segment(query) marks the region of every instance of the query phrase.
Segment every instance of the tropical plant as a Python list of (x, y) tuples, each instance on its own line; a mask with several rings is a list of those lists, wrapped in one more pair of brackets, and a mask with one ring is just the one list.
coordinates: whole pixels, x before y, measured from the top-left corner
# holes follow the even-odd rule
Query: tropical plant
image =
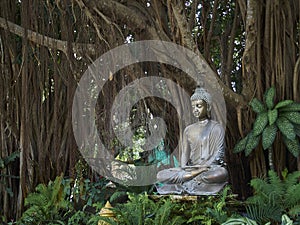
[(55, 181), (50, 181), (47, 185), (43, 184), (39, 184), (36, 188), (36, 192), (29, 194), (25, 200), (25, 207), (28, 207), (26, 211), (23, 214), (21, 218), (18, 222), (18, 224), (40, 224), (65, 224), (65, 222), (70, 215), (68, 215), (72, 209), (71, 203), (66, 197), (66, 192), (65, 187), (62, 183), (63, 179), (63, 175), (56, 177)]
[(14, 151), (16, 152), (13, 152), (9, 155), (5, 157), (1, 158), (0, 156), (0, 183), (4, 185), (6, 191), (12, 198), (13, 194), (13, 193), (10, 186), (8, 188), (5, 177), (6, 178), (12, 178), (19, 179), (19, 176), (15, 176), (7, 174), (4, 172), (1, 171), (4, 170), (13, 162), (19, 157), (20, 153), (19, 151)]
[[(226, 186), (223, 190), (222, 192), (215, 196), (208, 196), (195, 203), (189, 208), (186, 209), (185, 215), (188, 219), (189, 217), (188, 223), (197, 222), (201, 224), (220, 224), (226, 221), (230, 215), (226, 202), (234, 197), (230, 194), (230, 187)], [(191, 213), (188, 212), (190, 211)]]
[[(230, 218), (224, 223), (221, 224), (223, 225), (258, 225), (258, 223), (257, 222), (246, 217), (238, 217), (236, 218)], [(293, 221), (286, 215), (284, 213), (281, 218), (281, 225), (293, 225)], [(271, 225), (271, 222), (268, 222), (264, 225)]]
[(260, 223), (271, 221), (276, 222), (280, 222), (280, 215), (286, 214), (290, 216), (295, 219), (300, 211), (300, 182), (299, 184), (300, 170), (292, 173), (283, 173), (283, 179), (281, 180), (279, 176), (272, 170), (270, 170), (267, 179), (263, 179), (257, 178), (251, 180), (251, 185), (254, 190), (254, 195), (246, 200), (248, 205), (246, 208), (247, 214), (249, 218), (254, 220)]
[(272, 157), (272, 145), (274, 142), (278, 132), (279, 131), (282, 135), (283, 140), (287, 149), (291, 152), (293, 156), (298, 157), (300, 150), (299, 138), (300, 136), (300, 104), (296, 103), (292, 100), (284, 100), (279, 102), (275, 105), (275, 88), (271, 87), (265, 92), (264, 97), (264, 102), (262, 102), (255, 97), (250, 103), (252, 110), (257, 113), (256, 119), (253, 125), (253, 128), (249, 134), (238, 142), (234, 148), (234, 152), (236, 153), (244, 151), (246, 156), (250, 155), (251, 151), (256, 148), (261, 140), (263, 149), (269, 151), (269, 163), (270, 169), (274, 169)]
[[(169, 224), (181, 224), (186, 221), (183, 217), (174, 215), (173, 210), (177, 203), (173, 202), (169, 199), (163, 199), (156, 203), (148, 197), (146, 193), (142, 194), (138, 194), (128, 193), (129, 200), (127, 203), (118, 205), (113, 209), (115, 213), (118, 224), (129, 224), (127, 225), (135, 224), (139, 225), (150, 224), (158, 224), (162, 225)], [(102, 220), (108, 220), (103, 218), (102, 218)], [(111, 224), (114, 223), (110, 220)]]

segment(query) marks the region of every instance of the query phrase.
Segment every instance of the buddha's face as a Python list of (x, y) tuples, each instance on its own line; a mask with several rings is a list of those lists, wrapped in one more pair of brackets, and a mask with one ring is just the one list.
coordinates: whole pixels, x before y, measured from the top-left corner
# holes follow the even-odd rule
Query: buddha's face
[(208, 118), (207, 103), (203, 100), (195, 100), (191, 102), (192, 106), (192, 111), (194, 116), (198, 118), (199, 120), (203, 120)]

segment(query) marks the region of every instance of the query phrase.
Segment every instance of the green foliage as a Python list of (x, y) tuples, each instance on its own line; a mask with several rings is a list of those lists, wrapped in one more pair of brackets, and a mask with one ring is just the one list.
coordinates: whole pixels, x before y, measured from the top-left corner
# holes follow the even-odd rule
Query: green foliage
[(254, 123), (253, 128), (253, 135), (256, 136), (260, 135), (263, 131), (268, 123), (268, 112), (261, 112), (263, 113), (259, 113)]
[[(221, 224), (224, 225), (258, 225), (258, 223), (257, 222), (246, 217), (239, 217), (235, 218), (233, 217), (234, 218), (230, 218), (224, 223)], [(284, 213), (281, 218), (281, 225), (293, 225), (293, 221), (286, 215)], [(263, 225), (271, 225), (271, 222), (268, 222)]]
[(296, 157), (298, 157), (300, 149), (300, 147), (299, 140), (297, 139), (292, 139), (292, 140), (285, 137), (283, 137), (284, 142), (288, 150)]
[(222, 225), (258, 225), (257, 222), (246, 217), (239, 217), (237, 218), (231, 218), (226, 221), (227, 222), (222, 223)]
[(259, 100), (255, 98), (249, 103), (253, 111), (257, 113), (256, 121), (254, 122), (252, 131), (244, 138), (239, 141), (234, 148), (234, 152), (236, 153), (244, 151), (246, 156), (250, 155), (253, 149), (255, 149), (258, 145), (261, 138), (262, 140), (262, 146), (264, 150), (268, 149), (270, 150), (276, 138), (278, 130), (282, 134), (284, 142), (287, 148), (295, 157), (299, 156), (300, 150), (299, 140), (300, 132), (300, 126), (298, 126), (300, 123), (300, 104), (296, 103), (292, 100), (286, 100), (280, 101), (276, 105), (274, 101), (275, 97), (275, 87), (269, 88), (264, 95), (264, 104)]
[[(4, 169), (6, 167), (12, 162), (16, 160), (16, 158), (18, 158), (20, 154), (20, 152), (18, 151), (14, 151), (16, 152), (13, 152), (8, 156), (4, 158), (1, 158), (0, 156), (0, 169)], [(1, 177), (3, 175), (1, 174), (0, 174)]]
[(296, 133), (295, 135), (293, 124), (289, 122), (289, 120), (287, 118), (283, 117), (279, 117), (277, 121), (276, 120), (276, 124), (279, 129), (284, 136), (291, 140), (295, 139), (296, 137)]
[(16, 152), (13, 152), (9, 155), (6, 157), (2, 158), (0, 157), (0, 184), (3, 184), (7, 193), (12, 197), (13, 195), (13, 193), (10, 187), (8, 185), (7, 187), (7, 182), (5, 178), (10, 178), (19, 179), (19, 176), (15, 176), (4, 173), (1, 172), (1, 170), (4, 170), (9, 167), (9, 165), (13, 162), (19, 157), (20, 153), (19, 151), (14, 151)]
[(127, 225), (135, 224), (140, 225), (149, 224), (167, 225), (176, 224), (219, 224), (227, 220), (230, 215), (227, 209), (226, 202), (233, 197), (229, 193), (231, 188), (227, 187), (219, 195), (213, 196), (207, 196), (192, 202), (181, 200), (175, 200), (170, 197), (162, 197), (158, 200), (152, 200), (146, 193), (138, 194), (128, 193), (129, 200), (123, 204), (118, 204), (113, 210), (116, 216), (117, 223), (113, 220), (106, 218), (100, 218), (110, 224), (129, 224)]
[(281, 218), (280, 219), (280, 215), (286, 214), (295, 219), (299, 212), (300, 204), (300, 183), (299, 185), (300, 170), (290, 174), (287, 174), (286, 173), (282, 181), (279, 177), (275, 172), (271, 170), (268, 175), (269, 175), (268, 179), (264, 179), (256, 178), (251, 180), (251, 185), (254, 190), (254, 195), (247, 199), (247, 213), (250, 219), (252, 219), (260, 223), (264, 223), (269, 221), (274, 222), (279, 222)]
[(270, 125), (268, 125), (264, 130), (262, 134), (262, 141), (263, 149), (268, 149), (273, 143), (276, 137), (277, 131), (278, 129), (276, 125), (274, 124)]
[(256, 98), (254, 98), (249, 104), (252, 108), (253, 111), (257, 113), (260, 113), (265, 111), (265, 107), (261, 101), (260, 101)]
[(260, 136), (255, 136), (251, 131), (248, 135), (247, 144), (246, 142), (245, 150), (245, 154), (246, 156), (250, 155), (251, 151), (258, 146), (260, 138), (258, 137)]
[(36, 188), (36, 192), (29, 194), (25, 200), (25, 207), (29, 207), (23, 214), (21, 219), (17, 224), (64, 224), (64, 218), (68, 216), (68, 212), (72, 207), (70, 203), (66, 198), (66, 192), (62, 183), (62, 179), (63, 179), (62, 175), (55, 179), (55, 181), (50, 181), (48, 185), (43, 184), (39, 184)]
[(162, 224), (160, 225), (169, 224), (181, 224), (186, 221), (182, 217), (174, 215), (173, 211), (175, 203), (174, 203), (169, 199), (163, 199), (156, 203), (152, 200), (149, 197), (146, 193), (142, 194), (138, 194), (128, 193), (129, 200), (127, 203), (118, 205), (113, 209), (116, 215), (116, 218), (119, 224), (129, 224), (127, 225), (135, 224), (139, 225), (150, 224)]
[(270, 88), (266, 91), (264, 96), (264, 100), (268, 109), (271, 110), (274, 106), (275, 89), (274, 87), (273, 87)]
[(109, 191), (106, 188), (107, 179), (100, 179), (96, 182), (92, 182), (88, 179), (83, 179), (82, 174), (79, 174), (75, 181), (68, 179), (64, 179), (62, 175), (56, 178), (54, 181), (50, 181), (48, 185), (40, 184), (36, 187), (36, 191), (34, 193), (30, 193), (25, 200), (26, 211), (22, 215), (22, 216), (17, 222), (17, 224), (24, 225), (29, 224), (35, 225), (36, 224), (42, 225), (51, 224), (63, 224), (67, 225), (76, 224), (96, 224), (99, 219), (98, 213), (106, 200), (107, 200)]

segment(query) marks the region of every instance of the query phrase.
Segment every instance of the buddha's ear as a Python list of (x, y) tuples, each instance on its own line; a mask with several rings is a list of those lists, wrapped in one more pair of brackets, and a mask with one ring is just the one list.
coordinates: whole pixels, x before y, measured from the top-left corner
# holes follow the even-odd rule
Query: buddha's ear
[(207, 113), (208, 118), (211, 119), (211, 110), (208, 110)]

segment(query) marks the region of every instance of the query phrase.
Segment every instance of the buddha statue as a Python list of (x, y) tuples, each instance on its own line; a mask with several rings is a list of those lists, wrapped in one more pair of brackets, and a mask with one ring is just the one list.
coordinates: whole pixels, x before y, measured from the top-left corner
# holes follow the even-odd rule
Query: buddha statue
[(212, 195), (218, 193), (224, 186), (227, 182), (228, 174), (224, 161), (224, 130), (221, 124), (211, 119), (211, 111), (212, 99), (210, 94), (203, 88), (197, 87), (194, 93), (191, 97), (191, 102), (193, 114), (198, 120), (197, 122), (186, 127), (184, 131), (181, 143), (181, 148), (180, 167), (165, 169), (158, 172), (157, 177), (158, 182), (156, 186), (158, 194), (207, 195)]

